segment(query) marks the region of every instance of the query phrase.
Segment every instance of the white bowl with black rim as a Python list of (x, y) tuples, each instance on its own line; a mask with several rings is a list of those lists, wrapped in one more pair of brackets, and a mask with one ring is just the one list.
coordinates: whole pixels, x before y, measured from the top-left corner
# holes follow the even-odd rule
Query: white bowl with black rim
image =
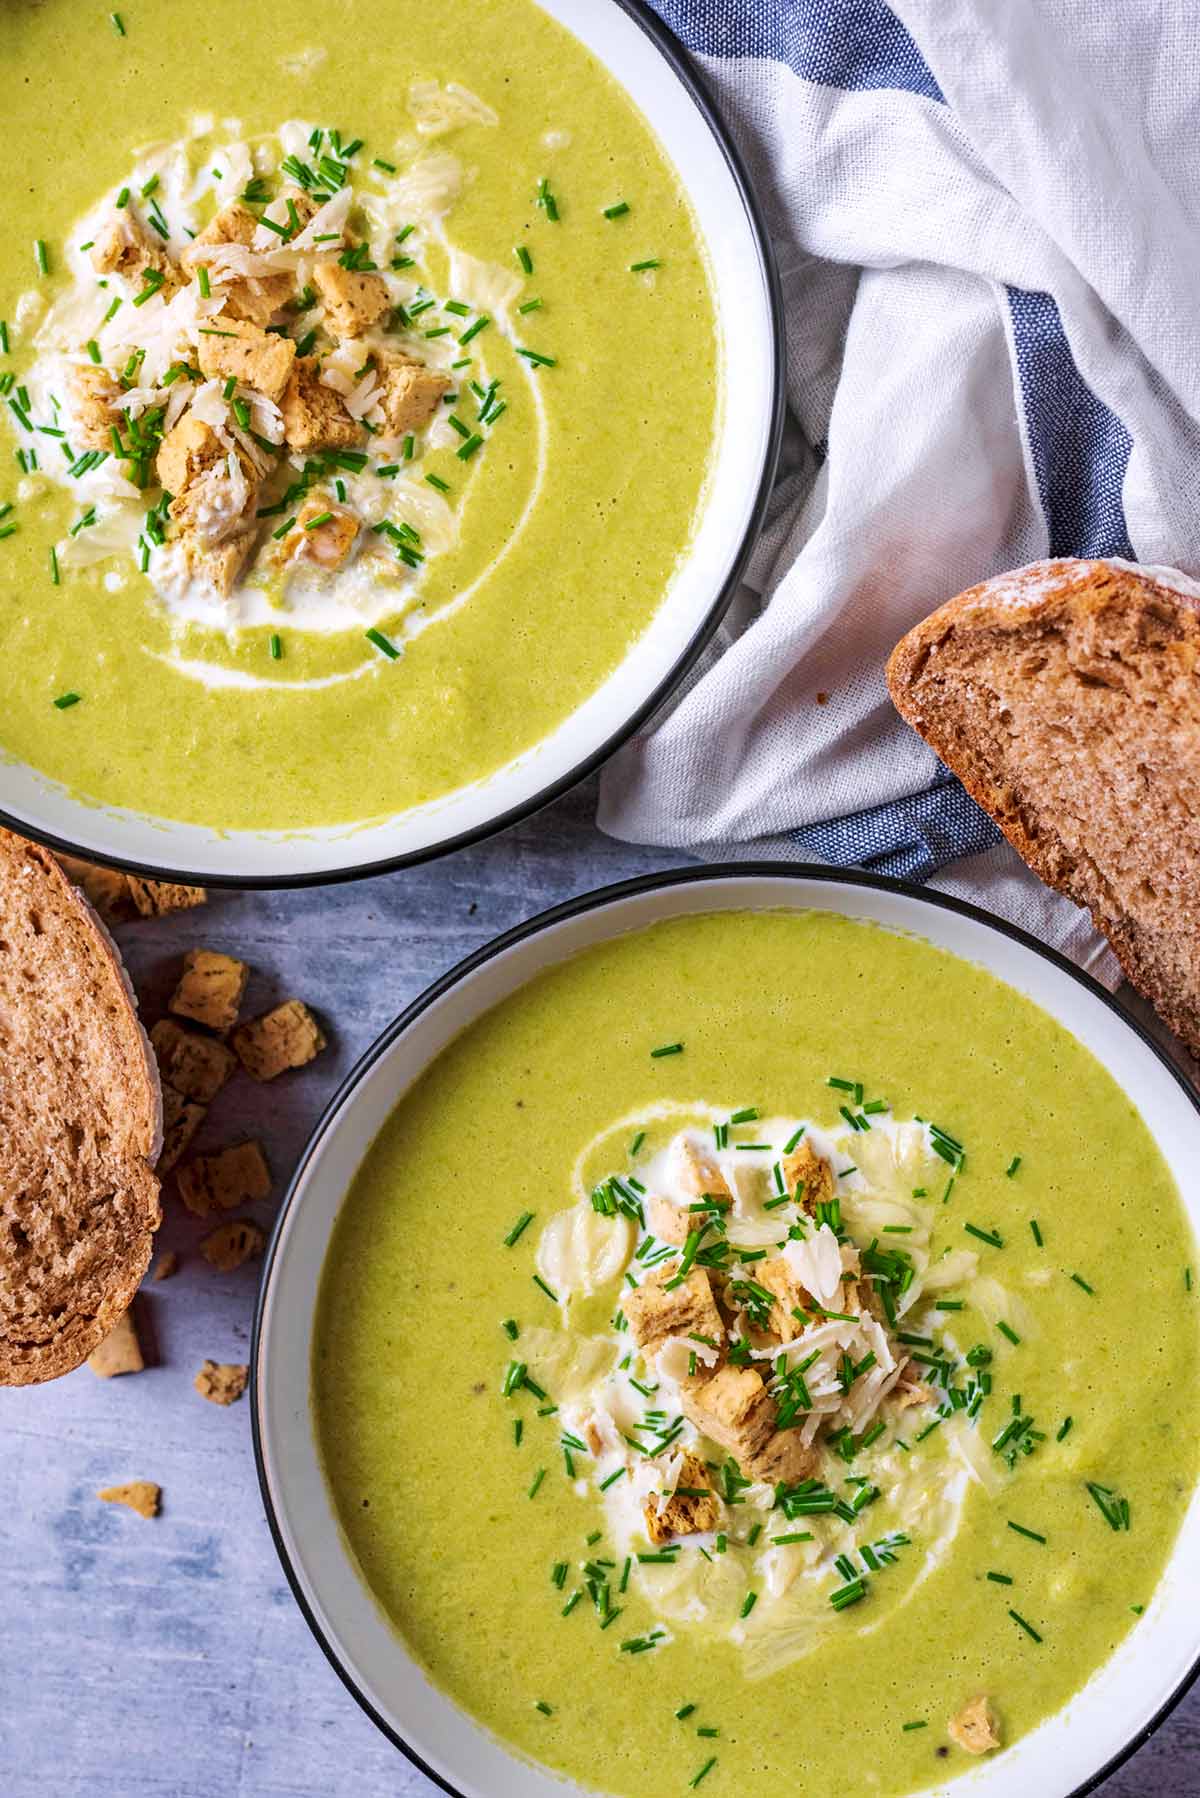
[[(517, 1757), (432, 1684), (362, 1582), (322, 1473), (312, 1414), (310, 1374), (318, 1286), (335, 1221), (365, 1152), (401, 1097), (454, 1038), (531, 979), (583, 950), (667, 919), (721, 911), (784, 909), (851, 917), (918, 938), (984, 968), (1038, 1005), (1087, 1047), (1134, 1103), (1166, 1159), (1194, 1229), (1200, 1230), (1200, 1102), (1167, 1058), (1099, 985), (1028, 935), (968, 905), (899, 883), (841, 871), (753, 864), (680, 871), (621, 884), (566, 903), (507, 933), (445, 975), (392, 1024), (354, 1070), (318, 1125), (291, 1184), (267, 1256), (255, 1328), (251, 1392), (257, 1464), (270, 1528), (297, 1601), (328, 1658), (356, 1699), (399, 1748), (445, 1790), (462, 1798), (555, 1798), (581, 1790)], [(1143, 1743), (1200, 1672), (1200, 1495), (1194, 1493), (1168, 1566), (1140, 1623), (1069, 1704), (1011, 1747), (953, 1780), (953, 1792), (971, 1798), (1082, 1798)]]
[(775, 468), (782, 418), (782, 326), (778, 284), (766, 230), (739, 155), (683, 50), (641, 0), (538, 0), (543, 9), (578, 37), (615, 78), (652, 126), (694, 210), (710, 266), (719, 321), (724, 391), (737, 400), (722, 407), (708, 486), (697, 530), (652, 622), (601, 686), (548, 737), (485, 778), (378, 823), (283, 832), (214, 829), (87, 802), (20, 762), (0, 761), (0, 822), (57, 848), (156, 877), (232, 885), (304, 885), (365, 875), (428, 859), (497, 831), (558, 796), (597, 766), (660, 706), (708, 642), (735, 590), (762, 518)]

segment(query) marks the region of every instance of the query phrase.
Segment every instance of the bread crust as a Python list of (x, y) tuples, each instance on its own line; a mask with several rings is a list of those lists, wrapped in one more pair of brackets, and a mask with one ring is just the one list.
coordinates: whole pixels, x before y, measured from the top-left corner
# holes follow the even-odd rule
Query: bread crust
[[(1108, 674), (1098, 651), (1111, 637), (1113, 619), (1129, 638), (1152, 636), (1175, 657), (1177, 677), (1200, 678), (1200, 587), (1175, 570), (1142, 568), (1119, 561), (1057, 559), (1043, 561), (978, 584), (944, 604), (898, 642), (886, 666), (889, 691), (897, 709), (931, 746), (1043, 882), (1088, 910), (1098, 930), (1107, 937), (1127, 977), (1192, 1053), (1200, 1057), (1200, 992), (1181, 970), (1195, 964), (1200, 937), (1195, 918), (1181, 908), (1172, 919), (1142, 914), (1109, 876), (1105, 843), (1067, 845), (1056, 826), (1054, 811), (1034, 780), (984, 743), (986, 694), (963, 691), (961, 674), (951, 663), (968, 638), (989, 642), (993, 664), (1011, 660), (1015, 685), (1021, 658), (1035, 651), (1041, 639), (1073, 642), (1080, 700)], [(1093, 730), (1087, 763), (1079, 762), (1081, 813), (1087, 813), (1090, 781), (1123, 774), (1122, 749)], [(1141, 819), (1132, 805), (1127, 817), (1127, 845), (1136, 854)], [(1195, 760), (1194, 717), (1178, 715), (1179, 731)], [(1153, 885), (1160, 877), (1149, 848), (1143, 870)], [(1110, 664), (1114, 673), (1133, 668), (1133, 653)], [(1094, 671), (1087, 666), (1088, 645), (1098, 645)], [(1070, 715), (1072, 692), (1062, 691), (1063, 708)], [(1130, 709), (1136, 731), (1137, 682)], [(1170, 705), (1166, 687), (1155, 697)]]
[(128, 1306), (148, 1264), (160, 1214), (158, 1184), (152, 1168), (161, 1143), (161, 1095), (154, 1056), (137, 1016), (136, 1000), (114, 943), (95, 912), (48, 852), (0, 828), (0, 1116), (5, 1127), (0, 1132), (0, 1384), (23, 1385), (54, 1378), (78, 1366), (99, 1345)]

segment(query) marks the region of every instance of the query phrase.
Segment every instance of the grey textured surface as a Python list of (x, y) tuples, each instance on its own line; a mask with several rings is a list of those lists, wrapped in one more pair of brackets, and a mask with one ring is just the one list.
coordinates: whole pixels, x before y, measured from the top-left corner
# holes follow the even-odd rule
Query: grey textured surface
[[(336, 1798), (388, 1794), (425, 1798), (436, 1789), (380, 1737), (329, 1668), (290, 1597), (264, 1519), (253, 1466), (247, 1401), (225, 1410), (201, 1401), (190, 1383), (203, 1358), (246, 1360), (257, 1274), (253, 1265), (220, 1277), (195, 1252), (202, 1229), (170, 1206), (160, 1243), (180, 1250), (180, 1271), (139, 1298), (140, 1329), (154, 1361), (143, 1375), (99, 1382), (86, 1367), (47, 1388), (0, 1392), (0, 1798), (104, 1798), (119, 1791), (174, 1798)], [(279, 1192), (323, 1103), (360, 1053), (404, 1004), (462, 955), (544, 906), (608, 881), (678, 863), (682, 858), (615, 844), (594, 830), (591, 785), (503, 837), (426, 869), (308, 893), (213, 894), (207, 911), (129, 925), (118, 932), (150, 1023), (166, 1004), (183, 950), (198, 943), (231, 949), (256, 969), (246, 1004), (255, 1011), (292, 992), (307, 998), (330, 1025), (331, 1047), (313, 1066), (261, 1090), (239, 1075), (214, 1106), (203, 1141), (214, 1145), (242, 1129), (264, 1136)], [(1200, 1790), (1200, 1691), (1102, 1788), (1106, 1798), (1190, 1798)], [(95, 1500), (96, 1488), (139, 1476), (163, 1485), (163, 1513), (154, 1523)]]

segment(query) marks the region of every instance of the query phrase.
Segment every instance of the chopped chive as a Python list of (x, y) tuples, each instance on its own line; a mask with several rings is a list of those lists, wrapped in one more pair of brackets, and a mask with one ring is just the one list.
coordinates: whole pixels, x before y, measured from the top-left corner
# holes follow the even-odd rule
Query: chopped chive
[(662, 1045), (651, 1050), (650, 1055), (652, 1059), (667, 1057), (683, 1052), (684, 1046), (683, 1041)]
[(277, 633), (271, 633), (269, 640), (269, 647), (271, 659), (278, 661), (282, 658), (283, 651), (281, 636)]
[[(372, 160), (372, 166), (393, 175), (397, 172), (396, 165), (382, 158), (377, 157)], [(397, 241), (401, 241), (398, 236)], [(412, 226), (407, 229), (411, 230)]]
[(273, 540), (280, 540), (294, 527), (297, 521), (296, 515), (292, 515), (272, 533)]
[(109, 16), (114, 29), (118, 36), (122, 37), (126, 37), (126, 30), (120, 12), (112, 12)]
[(464, 346), (491, 324), (490, 316), (482, 315), (476, 319), (458, 339), (459, 344)]
[(552, 1707), (543, 1700), (537, 1700), (535, 1704), (534, 1708), (542, 1714), (548, 1717), (553, 1715)]
[(508, 1234), (503, 1240), (505, 1246), (513, 1247), (534, 1217), (534, 1212), (528, 1211), (521, 1215)]
[(986, 1231), (969, 1222), (963, 1225), (965, 1232), (995, 1248), (1000, 1248), (1004, 1246), (1003, 1239), (997, 1231)]
[(535, 1476), (528, 1493), (528, 1497), (532, 1499), (536, 1496), (546, 1476), (546, 1468), (539, 1469)]
[(372, 626), (364, 633), (367, 639), (385, 655), (390, 660), (398, 659), (401, 651), (382, 633)]
[(1016, 1154), (1012, 1159), (1006, 1170), (1006, 1177), (1013, 1178), (1019, 1169), (1022, 1163), (1022, 1157)]
[(530, 275), (533, 271), (533, 262), (529, 250), (523, 246), (515, 246), (514, 254), (524, 273)]
[(544, 303), (542, 299), (535, 297), (518, 306), (517, 310), (518, 314), (522, 316), (534, 311), (541, 309)]
[(10, 343), (8, 326), (6, 321), (0, 320), (0, 353), (6, 354), (10, 353)]
[(39, 274), (45, 277), (49, 272), (49, 256), (47, 246), (44, 240), (36, 239), (34, 245), (35, 261)]
[(631, 209), (628, 202), (622, 200), (602, 210), (605, 219), (614, 220), (629, 213)]
[(518, 347), (515, 352), (536, 367), (557, 367), (557, 360), (528, 348)]
[(465, 461), (472, 458), (484, 442), (483, 437), (477, 434), (471, 434), (460, 446), (456, 452), (457, 458)]
[(447, 493), (451, 490), (448, 484), (432, 473), (428, 473), (425, 477), (426, 482), (440, 492)]
[(741, 1619), (747, 1618), (753, 1610), (757, 1602), (757, 1593), (753, 1590), (749, 1590), (746, 1594), (739, 1614)]
[(1044, 1241), (1040, 1227), (1036, 1219), (1030, 1219), (1030, 1227), (1035, 1243), (1039, 1248), (1044, 1246)]
[(1068, 1415), (1064, 1420), (1062, 1425), (1057, 1433), (1056, 1440), (1061, 1443), (1070, 1432), (1073, 1426), (1073, 1417)]
[(95, 364), (99, 364), (102, 360), (99, 346), (95, 339), (88, 339), (86, 347), (90, 360)]
[(1042, 1644), (1043, 1638), (1021, 1615), (1011, 1608), (1008, 1614), (1020, 1627), (1026, 1633), (1037, 1643)]
[(130, 195), (130, 190), (126, 185), (119, 190), (115, 203), (116, 208), (122, 210), (127, 206)]
[(655, 258), (649, 258), (629, 265), (630, 272), (641, 272), (656, 269), (662, 266), (661, 259)]
[(1020, 1336), (1004, 1321), (999, 1321), (996, 1326), (1000, 1333), (1014, 1346), (1019, 1346), (1021, 1342)]
[(73, 691), (69, 691), (52, 700), (55, 709), (64, 710), (68, 709), (81, 702), (81, 696)]
[(717, 1756), (709, 1759), (689, 1782), (689, 1789), (696, 1789), (707, 1775), (717, 1764)]
[(334, 514), (330, 511), (324, 511), (305, 523), (304, 527), (305, 531), (313, 531), (332, 521)]
[[(606, 1491), (610, 1488), (622, 1477), (626, 1474), (627, 1470), (623, 1465), (599, 1484), (598, 1490), (602, 1492)], [(543, 1284), (539, 1280), (538, 1284)], [(545, 1290), (550, 1291), (546, 1287)]]
[(1043, 1545), (1047, 1544), (1047, 1537), (1011, 1520), (1006, 1520), (1008, 1528), (1019, 1535)]
[(1095, 1295), (1094, 1288), (1090, 1285), (1077, 1273), (1073, 1272), (1069, 1278), (1075, 1283), (1086, 1293), (1091, 1296)]
[(60, 574), (56, 548), (51, 547), (49, 554), (49, 562), (51, 577), (51, 583), (55, 586), (60, 585)]
[(555, 1304), (559, 1303), (558, 1296), (541, 1277), (541, 1276), (535, 1273), (532, 1277), (534, 1284)]
[(1185, 1291), (1191, 1292), (1192, 1288), (1193, 1280), (1191, 1267), (1189, 1266), (1184, 1269), (1184, 1283)]
[(902, 1727), (902, 1731), (906, 1733), (923, 1729), (928, 1726), (926, 1720), (915, 1720), (905, 1723)]
[(1005, 1585), (1011, 1585), (1014, 1583), (1012, 1577), (1002, 1573), (994, 1571), (987, 1571), (986, 1578), (990, 1581)]

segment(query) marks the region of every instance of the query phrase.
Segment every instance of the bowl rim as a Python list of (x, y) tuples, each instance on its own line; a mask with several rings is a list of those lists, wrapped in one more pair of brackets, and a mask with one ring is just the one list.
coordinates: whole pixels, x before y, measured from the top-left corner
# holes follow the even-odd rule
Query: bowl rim
[[(1073, 979), (1104, 1006), (1148, 1048), (1193, 1110), (1200, 1114), (1200, 1095), (1150, 1031), (1090, 973), (1019, 926), (974, 903), (894, 877), (812, 863), (754, 859), (678, 867), (610, 883), (556, 903), (489, 940), (441, 974), (397, 1015), (355, 1063), (321, 1112), (291, 1176), (268, 1240), (256, 1301), (250, 1348), (250, 1393), (253, 1454), (267, 1524), (292, 1595), (319, 1648), (353, 1698), (381, 1732), (432, 1784), (453, 1798), (469, 1797), (435, 1770), (382, 1715), (321, 1626), (305, 1596), (302, 1582), (284, 1541), (267, 1470), (260, 1397), (265, 1303), (283, 1230), (305, 1173), (331, 1124), (369, 1072), (411, 1024), (458, 983), (507, 950), (564, 921), (628, 898), (677, 887), (756, 877), (896, 893), (989, 928), (1030, 951)], [(1106, 1763), (1070, 1792), (1069, 1798), (1087, 1798), (1149, 1741), (1200, 1677), (1200, 1639), (1188, 1671), (1154, 1713)]]
[[(714, 599), (670, 669), (637, 708), (581, 761), (502, 813), (433, 844), (338, 868), (278, 874), (214, 874), (159, 866), (136, 858), (106, 855), (104, 864), (141, 878), (233, 890), (284, 890), (338, 884), (424, 864), (485, 840), (530, 817), (568, 792), (599, 768), (659, 710), (685, 679), (714, 635), (734, 597), (760, 533), (775, 480), (781, 447), (786, 399), (784, 376), (786, 339), (780, 275), (766, 216), (744, 159), (697, 63), (646, 0), (607, 0), (636, 24), (666, 61), (709, 130), (728, 169), (759, 257), (767, 315), (771, 386), (764, 453), (758, 485), (742, 539)], [(94, 851), (8, 812), (0, 803), (0, 825), (55, 851), (80, 859), (94, 860)]]

